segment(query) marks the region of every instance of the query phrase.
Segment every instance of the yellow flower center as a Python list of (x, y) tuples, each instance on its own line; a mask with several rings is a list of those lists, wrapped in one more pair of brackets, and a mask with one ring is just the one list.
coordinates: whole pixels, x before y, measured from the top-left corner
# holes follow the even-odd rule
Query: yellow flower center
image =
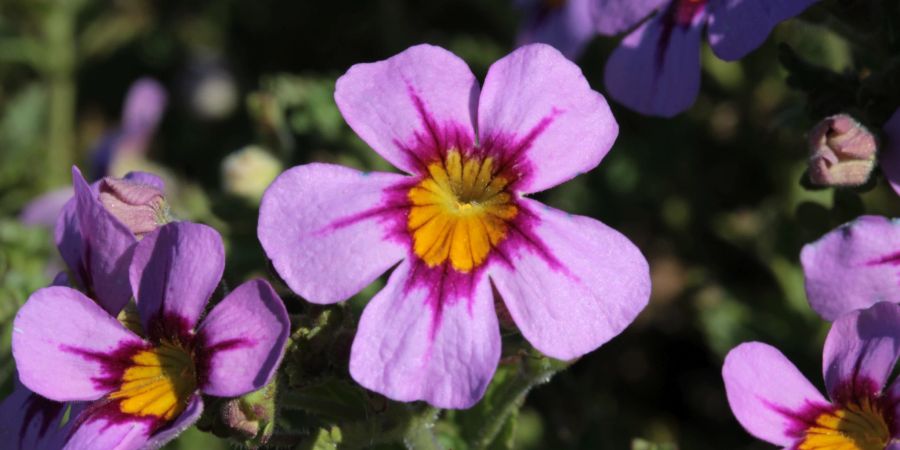
[(444, 160), (433, 163), (428, 166), (429, 175), (407, 192), (412, 205), (408, 219), (408, 229), (413, 238), (413, 250), (430, 268), (448, 262), (459, 272), (469, 272), (483, 263), (492, 249), (507, 237), (508, 223), (519, 213), (512, 196), (506, 189), (511, 180), (495, 172), (494, 161), (491, 157), (481, 158), (476, 156), (464, 157), (456, 149), (448, 152)]
[(891, 437), (890, 431), (879, 406), (867, 399), (860, 404), (850, 404), (833, 412), (823, 413), (816, 418), (815, 424), (807, 429), (805, 438), (798, 448), (800, 450), (884, 450)]
[(119, 408), (122, 413), (139, 416), (153, 416), (168, 420), (174, 419), (186, 408), (189, 397), (196, 389), (197, 384), (195, 367), (192, 356), (180, 345), (164, 342), (155, 348), (141, 351), (132, 357), (131, 364), (124, 372), (120, 389), (108, 395), (110, 399), (120, 399)]

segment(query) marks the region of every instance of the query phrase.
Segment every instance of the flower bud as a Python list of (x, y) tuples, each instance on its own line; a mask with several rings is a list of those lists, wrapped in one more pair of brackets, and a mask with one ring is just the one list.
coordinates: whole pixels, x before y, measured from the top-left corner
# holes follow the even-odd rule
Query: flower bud
[(267, 187), (281, 172), (283, 168), (281, 162), (264, 149), (256, 146), (248, 146), (228, 156), (222, 163), (222, 172), (223, 188), (225, 192), (253, 201), (258, 202)]
[(169, 214), (169, 209), (162, 192), (153, 186), (125, 179), (106, 177), (99, 183), (100, 200), (106, 210), (112, 214), (140, 239), (146, 234), (171, 221)]
[(276, 411), (275, 400), (277, 392), (277, 382), (274, 378), (269, 384), (259, 390), (225, 402), (221, 408), (221, 415), (223, 423), (231, 432), (232, 437), (236, 438), (249, 448), (257, 448), (267, 443), (274, 432)]
[(809, 143), (810, 147), (809, 174), (812, 183), (821, 186), (859, 186), (867, 182), (875, 165), (877, 145), (875, 138), (865, 127), (847, 114), (839, 114), (825, 119), (812, 130)]

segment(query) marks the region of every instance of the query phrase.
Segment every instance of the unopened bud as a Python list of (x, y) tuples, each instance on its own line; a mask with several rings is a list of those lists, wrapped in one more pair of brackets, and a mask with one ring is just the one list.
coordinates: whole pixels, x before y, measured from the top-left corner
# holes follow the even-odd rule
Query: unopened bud
[(809, 175), (812, 183), (821, 186), (859, 186), (867, 182), (875, 165), (877, 145), (874, 135), (861, 124), (847, 114), (840, 114), (823, 119), (812, 131), (810, 137)]
[(277, 382), (274, 378), (269, 384), (259, 390), (225, 402), (222, 406), (221, 413), (223, 423), (231, 432), (232, 437), (240, 441), (244, 445), (250, 448), (257, 448), (266, 444), (270, 439), (274, 431), (276, 410), (275, 405), (275, 399), (277, 392)]
[(100, 200), (106, 210), (112, 214), (140, 239), (146, 234), (171, 221), (169, 214), (169, 209), (162, 192), (156, 187), (125, 179), (107, 177), (100, 182)]
[(248, 146), (228, 156), (222, 163), (222, 172), (223, 188), (227, 193), (253, 201), (258, 202), (265, 190), (281, 172), (283, 167), (280, 161), (264, 149), (256, 146)]

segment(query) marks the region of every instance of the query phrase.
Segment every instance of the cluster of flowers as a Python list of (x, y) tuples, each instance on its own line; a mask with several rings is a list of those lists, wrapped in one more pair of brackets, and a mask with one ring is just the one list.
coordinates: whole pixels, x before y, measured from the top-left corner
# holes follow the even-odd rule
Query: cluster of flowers
[[(257, 236), (277, 272), (292, 290), (311, 303), (328, 304), (348, 299), (393, 267), (385, 287), (366, 305), (351, 350), (350, 373), (359, 384), (399, 401), (423, 400), (441, 408), (467, 408), (482, 397), (499, 361), (501, 342), (496, 308), (504, 308), (526, 339), (546, 356), (570, 360), (595, 349), (625, 329), (646, 305), (651, 290), (647, 262), (632, 241), (594, 219), (560, 212), (527, 197), (595, 168), (614, 144), (619, 129), (603, 96), (591, 89), (579, 68), (551, 46), (531, 43), (492, 64), (482, 87), (462, 59), (440, 48), (421, 44), (381, 62), (355, 65), (336, 82), (335, 101), (348, 124), (370, 147), (405, 174), (363, 172), (328, 164), (308, 164), (285, 171), (269, 187), (261, 201)], [(201, 394), (233, 398), (264, 387), (276, 373), (292, 327), (283, 302), (265, 280), (247, 281), (205, 311), (224, 271), (225, 253), (219, 233), (204, 225), (171, 221), (158, 177), (140, 172), (89, 184), (74, 170), (74, 196), (59, 215), (55, 239), (69, 270), (49, 287), (35, 292), (15, 317), (12, 347), (20, 384), (3, 405), (2, 439), (25, 448), (158, 448), (199, 418), (203, 404)], [(813, 448), (859, 442), (856, 448), (884, 448), (898, 429), (894, 422), (898, 391), (882, 389), (900, 351), (900, 307), (886, 302), (852, 313), (899, 292), (895, 269), (900, 256), (882, 254), (886, 236), (900, 235), (898, 225), (867, 217), (806, 248), (803, 257), (812, 304), (825, 318), (837, 320), (826, 345), (826, 379), (833, 402), (826, 402), (776, 350), (762, 344), (746, 344), (734, 350), (724, 365), (726, 384), (735, 414), (751, 433), (779, 445)], [(688, 107), (697, 91), (699, 34), (707, 22), (712, 46), (722, 57), (738, 57), (758, 46), (777, 22), (800, 12), (813, 1), (684, 0), (592, 1), (570, 1), (564, 8), (603, 7), (608, 12), (597, 22), (602, 32), (621, 32), (656, 11), (656, 15), (632, 32), (612, 58), (606, 80), (614, 96), (641, 112), (669, 115)]]
[(670, 117), (686, 110), (694, 103), (700, 87), (700, 44), (704, 30), (714, 53), (723, 60), (730, 61), (741, 59), (762, 44), (777, 24), (799, 14), (818, 0), (519, 0), (528, 16), (519, 35), (520, 42), (544, 42), (555, 46), (573, 59), (580, 55), (588, 41), (598, 34), (612, 36), (629, 32), (607, 62), (605, 72), (605, 83), (611, 97), (631, 109), (646, 115)]

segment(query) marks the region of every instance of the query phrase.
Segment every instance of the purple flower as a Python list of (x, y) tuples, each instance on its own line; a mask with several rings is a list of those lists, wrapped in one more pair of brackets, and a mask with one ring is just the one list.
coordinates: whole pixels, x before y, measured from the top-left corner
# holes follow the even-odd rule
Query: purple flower
[(99, 178), (110, 174), (110, 170), (121, 159), (144, 155), (156, 131), (168, 102), (168, 96), (164, 87), (157, 81), (148, 77), (143, 77), (134, 82), (130, 87), (124, 102), (121, 121), (119, 128), (105, 137), (94, 151), (92, 156), (93, 166), (93, 175)]
[(624, 105), (642, 114), (671, 117), (689, 108), (698, 94), (700, 82), (700, 43), (702, 30), (706, 27), (709, 42), (716, 55), (725, 60), (738, 60), (762, 44), (776, 24), (799, 14), (817, 0), (595, 0), (597, 28), (601, 34), (614, 35), (630, 29), (650, 17), (627, 36), (611, 56), (606, 65), (605, 80), (610, 96)]
[(863, 216), (830, 232), (815, 242), (805, 245), (801, 253), (801, 262), (804, 270), (807, 296), (812, 308), (825, 319), (831, 321), (850, 311), (867, 308), (880, 301), (900, 302), (900, 221), (877, 216)]
[[(73, 429), (74, 420), (63, 421), (68, 405), (64, 403), (51, 401), (33, 393), (15, 379), (13, 391), (0, 405), (0, 441), (4, 449), (13, 450), (58, 450), (64, 446), (67, 437)], [(76, 417), (83, 409), (84, 403), (77, 403), (73, 405), (68, 417)]]
[(852, 449), (859, 450), (895, 448), (896, 444), (888, 445), (900, 436), (900, 382), (887, 383), (900, 353), (900, 306), (890, 303), (879, 303), (866, 310), (849, 313), (835, 321), (826, 339), (823, 354), (823, 370), (826, 387), (830, 400), (826, 400), (820, 393), (780, 351), (766, 344), (755, 342), (741, 344), (728, 354), (722, 369), (728, 399), (733, 413), (744, 428), (755, 437), (784, 448), (797, 449)]
[(135, 248), (128, 276), (137, 306), (142, 337), (128, 329), (95, 302), (78, 291), (65, 287), (49, 287), (35, 292), (17, 314), (14, 322), (12, 349), (21, 383), (36, 393), (55, 401), (91, 401), (75, 419), (75, 428), (65, 444), (67, 449), (102, 448), (135, 449), (158, 448), (196, 421), (202, 410), (200, 393), (222, 397), (238, 396), (266, 386), (279, 364), (289, 331), (289, 321), (282, 301), (265, 280), (247, 281), (225, 297), (201, 322), (200, 317), (224, 270), (224, 249), (219, 234), (207, 226), (185, 222), (170, 223), (145, 236)]
[(350, 372), (360, 384), (399, 401), (425, 400), (438, 407), (457, 408), (472, 406), (483, 394), (500, 358), (500, 337), (492, 291), (495, 287), (524, 336), (540, 351), (555, 358), (573, 359), (593, 350), (621, 332), (646, 305), (650, 290), (647, 261), (626, 237), (595, 220), (558, 211), (525, 196), (559, 184), (596, 166), (611, 147), (619, 129), (603, 97), (592, 90), (577, 67), (549, 45), (533, 44), (519, 49), (490, 66), (483, 89), (464, 62), (442, 48), (418, 45), (382, 62), (355, 65), (336, 82), (335, 100), (349, 126), (380, 155), (407, 174), (365, 173), (335, 165), (310, 164), (292, 168), (275, 180), (262, 199), (258, 235), (275, 268), (293, 290), (312, 302), (325, 304), (343, 301), (395, 266), (386, 286), (371, 300), (362, 315), (352, 349)]
[[(128, 262), (139, 237), (151, 228), (149, 221), (158, 217), (149, 218), (134, 212), (142, 206), (123, 207), (128, 203), (144, 202), (150, 205), (159, 205), (153, 196), (163, 190), (162, 180), (152, 174), (137, 172), (130, 173), (123, 179), (106, 178), (89, 186), (77, 168), (73, 168), (73, 187), (76, 194), (65, 206), (59, 216), (55, 232), (57, 246), (72, 275), (73, 282), (111, 314), (117, 314), (131, 297), (131, 290), (128, 284)], [(164, 218), (164, 206), (146, 206), (150, 208), (163, 208), (159, 215), (160, 223)]]
[(525, 16), (517, 38), (519, 45), (534, 43), (543, 43), (551, 45), (561, 51), (564, 55), (573, 60), (577, 59), (590, 39), (596, 34), (596, 27), (592, 13), (592, 4), (594, 0), (519, 0), (517, 6), (524, 12)]
[(883, 128), (885, 135), (885, 144), (882, 151), (879, 156), (879, 162), (883, 173), (894, 191), (900, 196), (900, 109), (897, 109)]

